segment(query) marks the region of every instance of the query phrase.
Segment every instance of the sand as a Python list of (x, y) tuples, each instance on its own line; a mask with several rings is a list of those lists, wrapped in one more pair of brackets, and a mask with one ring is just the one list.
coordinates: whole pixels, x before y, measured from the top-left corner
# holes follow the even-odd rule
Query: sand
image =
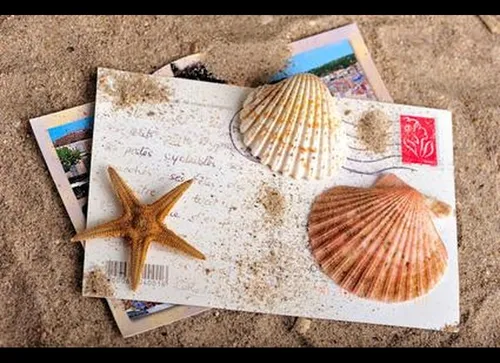
[(391, 130), (390, 128), (392, 124), (387, 115), (383, 112), (379, 110), (375, 110), (364, 113), (361, 117), (358, 122), (356, 130), (361, 143), (367, 150), (377, 153), (384, 153), (390, 141)]
[(285, 199), (277, 189), (268, 185), (262, 185), (259, 195), (257, 199), (257, 203), (262, 204), (264, 211), (264, 223), (269, 223), (278, 226), (283, 224), (283, 216), (286, 210)]
[(83, 287), (84, 294), (98, 296), (98, 295), (105, 296), (113, 296), (114, 290), (110, 283), (110, 281), (107, 277), (104, 271), (98, 268), (97, 269), (90, 271), (84, 279), (87, 283)]
[(98, 82), (103, 82), (104, 84), (103, 90), (114, 102), (113, 106), (117, 109), (130, 108), (138, 104), (145, 103), (162, 103), (169, 102), (170, 90), (161, 85), (156, 79), (148, 77), (148, 79), (137, 74), (122, 74), (119, 76), (115, 77), (116, 84), (112, 85), (107, 84), (107, 76), (99, 77)]
[[(500, 36), (493, 34), (478, 17), (474, 16), (288, 16), (118, 17), (0, 16), (0, 237), (0, 346), (500, 346), (500, 226), (498, 219), (500, 176)], [(68, 242), (74, 231), (30, 129), (28, 119), (92, 101), (94, 95), (97, 66), (108, 67), (137, 72), (150, 73), (166, 63), (197, 50), (204, 50), (216, 42), (227, 41), (240, 45), (271, 42), (280, 39), (294, 40), (349, 23), (357, 21), (379, 70), (395, 102), (450, 109), (454, 117), (454, 132), (460, 267), (461, 323), (459, 332), (437, 332), (354, 323), (313, 320), (304, 335), (293, 328), (297, 318), (216, 310), (128, 339), (122, 338), (104, 300), (81, 297), (83, 250), (80, 244)]]
[(280, 38), (273, 41), (263, 41), (254, 43), (248, 42), (242, 44), (228, 41), (216, 42), (206, 49), (206, 54), (201, 57), (209, 72), (215, 74), (219, 79), (223, 79), (234, 85), (253, 87), (257, 87), (265, 83), (273, 75), (284, 69), (291, 54), (288, 46), (288, 42), (283, 35)]

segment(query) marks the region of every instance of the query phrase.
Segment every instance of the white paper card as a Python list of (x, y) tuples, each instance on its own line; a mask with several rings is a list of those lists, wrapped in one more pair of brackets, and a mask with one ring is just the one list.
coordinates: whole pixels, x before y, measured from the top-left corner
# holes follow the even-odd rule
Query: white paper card
[[(422, 192), (455, 206), (451, 112), (442, 110), (349, 99), (338, 99), (340, 114), (348, 135), (349, 155), (338, 175), (330, 180), (317, 181), (295, 180), (270, 171), (267, 167), (250, 159), (241, 146), (237, 130), (238, 112), (251, 89), (182, 79), (139, 76), (156, 81), (168, 94), (168, 101), (140, 103), (118, 108), (115, 97), (124, 97), (120, 92), (109, 93), (117, 81), (132, 74), (100, 68), (98, 78), (88, 217), (88, 228), (120, 216), (121, 210), (110, 185), (106, 170), (112, 164), (145, 204), (151, 203), (184, 180), (194, 178), (195, 182), (179, 201), (165, 223), (207, 256), (204, 262), (152, 243), (146, 263), (166, 267), (168, 277), (162, 282), (145, 280), (135, 294), (124, 279), (112, 279), (116, 298), (155, 301), (275, 314), (435, 329), (459, 323), (459, 302), (456, 215), (434, 221), (449, 254), (448, 267), (439, 284), (427, 295), (405, 303), (389, 304), (359, 298), (342, 290), (320, 270), (310, 251), (307, 233), (307, 219), (313, 198), (333, 185), (371, 186), (381, 172), (391, 172)], [(391, 145), (382, 156), (364, 150), (356, 136), (356, 122), (364, 112), (372, 109), (383, 110), (394, 123)], [(128, 261), (128, 247), (122, 239), (87, 240), (84, 267), (87, 272), (98, 266), (105, 270), (110, 261)], [(406, 133), (408, 125), (429, 120), (436, 136), (428, 135), (436, 151), (429, 154), (428, 148), (423, 152), (407, 137), (402, 144), (401, 132)], [(278, 195), (281, 208), (271, 213), (266, 211), (263, 200)], [(415, 157), (428, 165), (415, 164)], [(420, 133), (431, 130), (424, 124)]]

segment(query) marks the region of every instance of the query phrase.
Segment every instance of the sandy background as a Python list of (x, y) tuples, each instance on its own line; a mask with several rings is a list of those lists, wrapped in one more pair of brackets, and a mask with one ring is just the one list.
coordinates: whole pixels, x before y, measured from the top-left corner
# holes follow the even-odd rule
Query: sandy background
[[(48, 17), (0, 16), (0, 346), (353, 346), (500, 346), (500, 226), (498, 214), (500, 179), (500, 35), (493, 35), (476, 16), (336, 16), (280, 17), (274, 16), (208, 17)], [(95, 89), (96, 68), (100, 66), (145, 73), (150, 73), (166, 63), (223, 40), (239, 44), (272, 42), (278, 39), (294, 40), (353, 22), (357, 22), (378, 68), (395, 102), (448, 109), (453, 111), (459, 229), (461, 304), (460, 333), (423, 331), (414, 329), (314, 320), (308, 330), (294, 329), (295, 318), (215, 310), (126, 340), (121, 337), (105, 301), (81, 297), (83, 251), (80, 245), (68, 242), (74, 231), (29, 128), (28, 119), (92, 101)]]

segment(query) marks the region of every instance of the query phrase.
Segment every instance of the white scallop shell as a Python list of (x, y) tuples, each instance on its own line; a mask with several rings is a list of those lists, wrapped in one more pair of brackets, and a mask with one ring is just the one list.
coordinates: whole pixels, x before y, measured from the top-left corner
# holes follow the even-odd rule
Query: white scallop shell
[(299, 74), (275, 84), (260, 87), (253, 91), (245, 101), (240, 116), (240, 130), (243, 136), (243, 143), (249, 148), (251, 153), (272, 170), (297, 179), (320, 179), (332, 176), (345, 159), (346, 142), (345, 131), (341, 124), (334, 99), (320, 78), (311, 74)]

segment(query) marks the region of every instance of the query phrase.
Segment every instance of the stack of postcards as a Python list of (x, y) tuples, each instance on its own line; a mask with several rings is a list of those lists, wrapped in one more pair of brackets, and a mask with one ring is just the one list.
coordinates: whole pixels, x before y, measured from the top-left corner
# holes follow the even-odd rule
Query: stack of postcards
[(48, 168), (85, 250), (83, 296), (106, 298), (123, 336), (127, 337), (195, 315), (211, 308), (432, 329), (453, 327), (459, 324), (459, 297), (452, 130), (450, 111), (394, 104), (378, 73), (355, 23), (289, 44), (292, 55), (285, 69), (271, 78), (267, 86), (255, 89), (235, 86), (208, 72), (201, 53), (172, 62), (150, 76), (99, 67), (95, 102), (30, 120)]

